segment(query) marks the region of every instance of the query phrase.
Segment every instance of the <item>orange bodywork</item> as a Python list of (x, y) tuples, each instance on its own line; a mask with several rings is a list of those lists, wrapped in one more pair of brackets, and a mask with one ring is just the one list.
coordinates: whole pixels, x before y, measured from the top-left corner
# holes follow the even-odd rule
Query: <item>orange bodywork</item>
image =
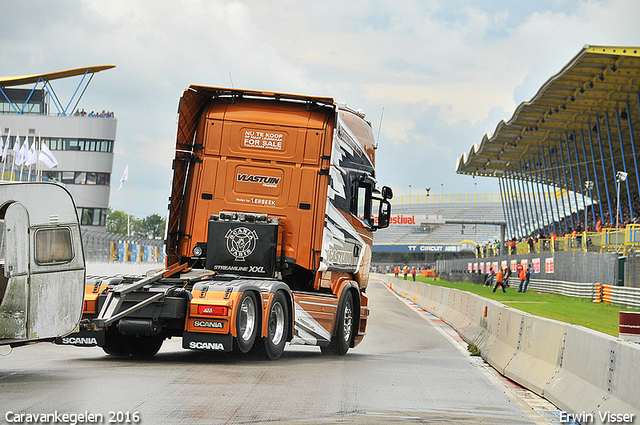
[[(319, 293), (292, 293), (291, 308), (298, 302), (324, 328), (333, 334), (340, 297), (351, 287), (359, 314), (357, 345), (363, 337), (369, 312), (367, 298), (363, 291), (368, 283), (373, 230), (357, 217), (340, 209), (344, 220), (353, 228), (364, 245), (361, 263), (355, 272), (320, 270), (331, 175), (332, 152), (338, 115), (360, 145), (368, 167), (372, 167), (374, 160), (374, 139), (369, 125), (352, 111), (336, 108), (334, 99), (195, 86), (191, 86), (183, 95), (180, 106), (173, 183), (168, 227), (167, 265), (189, 262), (195, 245), (208, 242), (208, 221), (211, 216), (225, 212), (263, 214), (280, 219), (277, 241), (277, 257), (279, 262), (292, 264), (312, 272), (314, 277), (308, 290)], [(236, 337), (234, 308), (243, 292), (224, 293), (218, 290), (208, 291), (202, 298), (200, 291), (194, 290), (186, 320), (186, 331), (193, 332), (230, 333)], [(228, 305), (229, 315), (216, 317), (198, 314), (198, 305)], [(262, 335), (267, 335), (267, 311), (274, 293), (260, 293), (263, 302)], [(216, 321), (210, 329), (195, 326), (200, 319)]]
[[(189, 236), (181, 239), (178, 245), (178, 256), (189, 257), (195, 244), (207, 240), (207, 221), (210, 216), (225, 211), (263, 213), (280, 218), (282, 225), (280, 249), (281, 256), (294, 259), (297, 265), (313, 270), (313, 252), (320, 250), (329, 175), (318, 174), (321, 169), (328, 169), (332, 130), (327, 110), (305, 111), (305, 104), (288, 104), (280, 110), (268, 109), (251, 99), (238, 99), (233, 106), (225, 102), (212, 103), (203, 114), (198, 126), (196, 143), (203, 146), (195, 152), (201, 162), (195, 162), (191, 171), (192, 181), (186, 198), (185, 209), (184, 233)], [(275, 183), (255, 182), (263, 176)]]

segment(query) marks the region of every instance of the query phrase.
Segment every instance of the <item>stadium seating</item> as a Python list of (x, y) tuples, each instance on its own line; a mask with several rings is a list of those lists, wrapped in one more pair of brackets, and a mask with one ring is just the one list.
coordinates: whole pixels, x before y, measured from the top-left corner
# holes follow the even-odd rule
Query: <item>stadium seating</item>
[[(447, 202), (445, 203), (426, 203), (392, 204), (392, 216), (402, 215), (407, 216), (424, 216), (428, 219), (417, 218), (415, 225), (405, 225), (391, 224), (388, 228), (377, 231), (374, 235), (374, 244), (426, 244), (459, 243), (463, 241), (473, 241), (481, 245), (500, 238), (500, 226), (488, 225), (478, 225), (466, 224), (463, 229), (461, 224), (441, 224), (442, 220), (453, 219), (457, 220), (500, 221), (504, 220), (503, 210), (500, 202)], [(420, 224), (428, 224), (428, 233)], [(437, 220), (430, 219), (437, 217)]]

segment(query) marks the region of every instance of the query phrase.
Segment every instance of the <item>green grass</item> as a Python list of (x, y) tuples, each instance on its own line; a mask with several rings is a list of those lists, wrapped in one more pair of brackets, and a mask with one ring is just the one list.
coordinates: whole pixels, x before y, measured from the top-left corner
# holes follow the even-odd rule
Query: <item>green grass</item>
[(638, 311), (633, 309), (604, 303), (594, 303), (589, 299), (579, 298), (553, 294), (541, 294), (529, 290), (525, 293), (517, 293), (517, 287), (518, 281), (510, 280), (512, 285), (515, 283), (516, 287), (511, 286), (503, 294), (500, 288), (494, 293), (491, 288), (467, 282), (452, 282), (419, 276), (417, 280), (433, 285), (453, 288), (469, 292), (500, 302), (517, 309), (531, 314), (585, 327), (617, 337), (618, 336), (619, 316), (619, 311)]

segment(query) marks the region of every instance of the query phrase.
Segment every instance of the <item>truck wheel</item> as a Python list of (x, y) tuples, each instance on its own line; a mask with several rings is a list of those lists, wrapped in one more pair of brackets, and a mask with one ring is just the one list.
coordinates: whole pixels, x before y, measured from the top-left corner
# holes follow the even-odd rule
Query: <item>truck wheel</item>
[(160, 349), (163, 343), (163, 339), (160, 335), (148, 336), (144, 336), (128, 335), (126, 341), (126, 346), (130, 354), (135, 357), (153, 357)]
[(109, 355), (116, 356), (128, 356), (129, 352), (125, 342), (125, 337), (116, 330), (108, 328), (105, 333), (105, 345), (101, 347), (105, 353)]
[(285, 297), (282, 292), (277, 292), (274, 297), (269, 310), (267, 331), (267, 335), (264, 339), (263, 343), (264, 353), (270, 360), (278, 359), (283, 353), (287, 338), (287, 332), (288, 328), (287, 324), (289, 319), (287, 304)]
[(323, 354), (340, 355), (345, 355), (349, 348), (353, 332), (353, 323), (354, 307), (353, 298), (351, 292), (347, 292), (344, 296), (341, 309), (336, 320), (336, 329), (329, 345), (320, 347)]
[(236, 323), (237, 337), (235, 338), (237, 347), (240, 352), (245, 353), (250, 351), (255, 341), (259, 327), (259, 321), (258, 304), (255, 296), (251, 293), (245, 292), (241, 298), (238, 311), (236, 317)]

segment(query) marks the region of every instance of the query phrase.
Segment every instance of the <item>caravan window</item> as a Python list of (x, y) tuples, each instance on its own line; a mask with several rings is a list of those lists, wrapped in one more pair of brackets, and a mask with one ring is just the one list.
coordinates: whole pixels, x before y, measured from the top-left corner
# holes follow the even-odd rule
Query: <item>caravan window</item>
[(36, 231), (35, 238), (35, 262), (41, 265), (58, 264), (68, 262), (73, 259), (73, 251), (71, 241), (71, 232), (69, 228), (52, 228), (50, 229), (40, 229)]

